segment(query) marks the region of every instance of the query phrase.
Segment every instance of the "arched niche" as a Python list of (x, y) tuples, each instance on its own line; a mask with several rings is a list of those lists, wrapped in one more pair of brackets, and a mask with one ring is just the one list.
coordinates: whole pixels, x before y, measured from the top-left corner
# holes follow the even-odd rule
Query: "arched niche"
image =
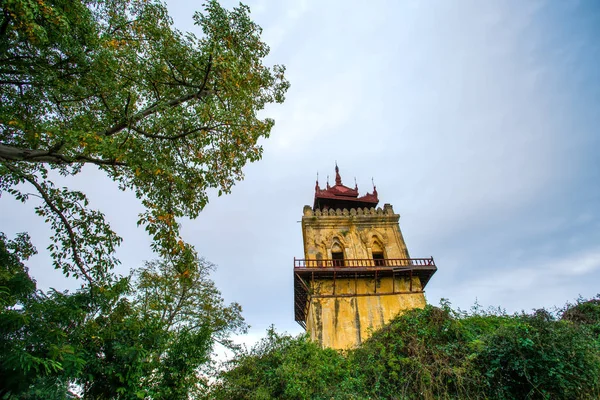
[(385, 253), (385, 249), (381, 242), (380, 242), (378, 238), (374, 237), (373, 237), (371, 245), (371, 248), (372, 258), (376, 266), (381, 266), (385, 265), (385, 261), (386, 257)]
[(330, 247), (331, 254), (331, 258), (334, 266), (338, 267), (340, 266), (344, 266), (344, 261), (345, 257), (344, 250), (344, 246), (338, 238), (333, 238), (331, 248)]

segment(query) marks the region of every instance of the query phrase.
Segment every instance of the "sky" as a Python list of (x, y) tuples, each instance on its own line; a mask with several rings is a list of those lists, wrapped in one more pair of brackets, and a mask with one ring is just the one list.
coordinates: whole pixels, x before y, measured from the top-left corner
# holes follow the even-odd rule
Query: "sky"
[[(456, 307), (468, 309), (475, 304), (504, 308), (509, 312), (562, 305), (579, 297), (591, 297), (600, 292), (600, 7), (594, 1), (373, 1), (369, 2), (249, 0), (252, 18), (263, 28), (263, 39), (272, 48), (266, 64), (284, 64), (291, 86), (284, 104), (270, 106), (262, 113), (276, 122), (270, 138), (263, 141), (264, 159), (244, 167), (245, 178), (225, 197), (213, 197), (198, 219), (181, 221), (184, 236), (207, 259), (219, 266), (213, 277), (227, 302), (240, 302), (251, 330), (241, 341), (251, 342), (262, 336), (269, 325), (293, 334), (303, 331), (293, 318), (293, 259), (303, 257), (300, 221), (304, 204), (312, 205), (317, 172), (322, 186), (328, 174), (332, 183), (337, 160), (344, 185), (353, 186), (355, 177), (361, 194), (372, 190), (372, 179), (376, 183), (381, 205), (389, 202), (400, 215), (400, 226), (412, 257), (434, 257), (438, 270), (426, 288), (426, 299), (433, 305), (445, 297)], [(91, 167), (78, 176), (58, 183), (87, 192), (93, 206), (102, 210), (124, 241), (118, 252), (123, 273), (153, 258), (147, 233), (135, 225), (142, 208), (132, 193), (125, 193)], [(22, 205), (5, 196), (0, 199), (0, 229), (9, 235), (28, 230), (39, 252), (28, 264), (40, 287), (73, 288), (73, 283), (52, 269), (46, 248), (50, 231), (33, 212), (33, 205)], [(177, 29), (201, 34), (192, 19), (193, 12), (202, 8), (202, 2), (169, 0), (167, 4)]]

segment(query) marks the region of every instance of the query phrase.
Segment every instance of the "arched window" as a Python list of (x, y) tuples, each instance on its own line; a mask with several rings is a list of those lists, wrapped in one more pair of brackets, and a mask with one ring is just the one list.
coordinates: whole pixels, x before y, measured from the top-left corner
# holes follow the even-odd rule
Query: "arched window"
[(385, 257), (383, 248), (379, 242), (378, 241), (374, 241), (372, 245), (372, 254), (375, 266), (384, 266), (385, 264)]
[(331, 248), (333, 264), (334, 267), (344, 266), (344, 251), (342, 247), (339, 243), (335, 242)]

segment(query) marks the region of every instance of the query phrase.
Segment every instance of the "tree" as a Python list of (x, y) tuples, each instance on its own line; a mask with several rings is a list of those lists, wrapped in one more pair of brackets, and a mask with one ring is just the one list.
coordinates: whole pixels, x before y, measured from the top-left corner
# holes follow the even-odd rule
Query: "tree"
[(199, 258), (184, 274), (177, 274), (170, 263), (163, 261), (149, 262), (137, 272), (133, 285), (128, 285), (127, 296), (118, 294), (109, 309), (104, 310), (82, 327), (81, 334), (82, 350), (86, 356), (86, 362), (74, 381), (81, 385), (86, 398), (126, 398), (183, 399), (198, 389), (203, 382), (199, 373), (201, 368), (209, 362), (214, 342), (219, 341), (226, 344), (231, 333), (241, 333), (247, 331), (241, 315), (241, 307), (236, 303), (226, 306), (208, 275), (213, 266)]
[(259, 160), (263, 151), (257, 140), (268, 136), (273, 124), (271, 119), (261, 119), (258, 114), (268, 103), (282, 102), (288, 86), (282, 66), (267, 67), (262, 64), (270, 49), (260, 40), (261, 28), (250, 19), (248, 7), (242, 5), (228, 12), (214, 0), (206, 1), (204, 12), (194, 14), (194, 20), (204, 33), (199, 37), (173, 29), (165, 6), (157, 0), (4, 0), (0, 6), (0, 192), (7, 191), (23, 202), (32, 196), (22, 189), (22, 183), (32, 186), (43, 203), (35, 209), (53, 227), (55, 244), (50, 247), (55, 267), (93, 284), (106, 281), (110, 270), (117, 261), (112, 255), (121, 240), (111, 229), (100, 212), (88, 209), (84, 193), (53, 187), (51, 170), (67, 176), (77, 174), (85, 164), (96, 165), (123, 189), (133, 190), (146, 208), (140, 219), (154, 239), (153, 247), (162, 257), (187, 250), (182, 244), (175, 218), (184, 216), (195, 218), (208, 201), (207, 189), (214, 188), (220, 194), (229, 192), (235, 180), (243, 178), (242, 169), (246, 162)]
[(108, 286), (83, 288), (74, 293), (51, 291), (44, 293), (36, 289), (23, 262), (34, 250), (25, 234), (12, 241), (0, 234), (0, 288), (2, 292), (0, 314), (0, 397), (14, 399), (66, 399), (76, 396), (70, 388), (76, 384), (84, 398), (95, 399), (121, 398), (183, 399), (201, 388), (203, 383), (200, 371), (208, 363), (215, 340), (227, 345), (231, 333), (241, 333), (246, 331), (239, 304), (225, 305), (218, 290), (207, 275), (214, 265), (197, 258), (182, 275), (175, 272), (172, 264), (163, 260), (149, 262), (131, 278), (123, 278)]
[[(49, 297), (36, 290), (36, 283), (31, 278), (23, 262), (36, 252), (27, 235), (22, 234), (12, 241), (0, 233), (0, 397), (5, 398), (10, 394), (27, 392), (35, 398), (67, 398), (68, 384), (59, 378), (66, 374), (72, 374), (78, 367), (80, 359), (67, 339), (72, 330), (70, 326), (77, 326), (82, 320), (80, 296), (66, 296), (53, 290)], [(58, 391), (62, 392), (62, 396), (47, 395)], [(45, 396), (35, 397), (41, 391)], [(55, 378), (48, 381), (48, 377)]]
[[(268, 137), (274, 121), (258, 115), (268, 103), (281, 103), (289, 86), (282, 66), (265, 67), (264, 60), (270, 49), (260, 39), (261, 29), (249, 18), (249, 8), (242, 5), (230, 11), (211, 0), (193, 17), (203, 32), (199, 37), (173, 29), (166, 7), (157, 0), (0, 0), (0, 194), (10, 193), (19, 201), (39, 200), (35, 210), (54, 230), (50, 250), (55, 268), (84, 282), (80, 290), (73, 293), (52, 290), (46, 293), (37, 290), (23, 263), (33, 248), (24, 235), (11, 242), (1, 235), (0, 264), (0, 330), (2, 393), (25, 398), (69, 398), (69, 385), (77, 383), (87, 398), (185, 398), (200, 382), (197, 369), (206, 363), (215, 340), (227, 343), (230, 333), (245, 330), (238, 304), (226, 306), (206, 273), (210, 268), (180, 236), (177, 217), (196, 217), (206, 204), (208, 189), (227, 194), (236, 180), (243, 178), (242, 166), (261, 157), (260, 139)], [(117, 277), (110, 271), (118, 262), (113, 253), (121, 242), (100, 211), (90, 209), (85, 193), (58, 187), (52, 182), (57, 173), (68, 177), (80, 173), (86, 164), (99, 168), (123, 190), (132, 190), (146, 208), (138, 220), (153, 237), (152, 249), (160, 256), (132, 277)]]

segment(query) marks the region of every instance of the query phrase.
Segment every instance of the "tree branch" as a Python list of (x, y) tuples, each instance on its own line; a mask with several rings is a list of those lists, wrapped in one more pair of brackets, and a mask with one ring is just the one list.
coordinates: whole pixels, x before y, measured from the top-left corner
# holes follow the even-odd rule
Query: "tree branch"
[(148, 116), (158, 112), (163, 108), (171, 108), (187, 102), (193, 99), (200, 99), (214, 92), (205, 89), (212, 66), (212, 56), (210, 54), (207, 68), (201, 88), (196, 92), (188, 94), (172, 100), (164, 104), (160, 104), (156, 103), (134, 115), (131, 119), (119, 123), (102, 133), (102, 135), (109, 136), (113, 135)]
[(24, 81), (6, 80), (0, 80), (0, 85), (16, 85), (20, 86), (27, 85), (33, 85), (33, 83), (32, 82)]
[(63, 145), (55, 146), (47, 150), (42, 150), (24, 149), (8, 145), (0, 144), (0, 161), (16, 162), (20, 161), (63, 164), (84, 163), (90, 163), (98, 165), (104, 165), (125, 166), (126, 163), (110, 160), (96, 159), (92, 157), (81, 155), (70, 157), (57, 153)]
[(168, 102), (163, 105), (155, 104), (147, 108), (134, 116), (128, 121), (122, 122), (114, 126), (108, 130), (102, 133), (102, 135), (109, 136), (113, 135), (121, 131), (127, 127), (130, 123), (135, 123), (148, 116), (156, 113), (164, 107), (170, 108), (177, 106), (193, 99), (199, 99), (211, 93), (201, 90), (200, 91), (183, 96), (172, 100)]
[(33, 185), (41, 196), (46, 204), (58, 217), (67, 231), (68, 237), (69, 235), (70, 246), (73, 253), (73, 258), (75, 263), (82, 274), (93, 287), (94, 282), (85, 269), (83, 262), (80, 257), (78, 249), (77, 250), (76, 236), (71, 225), (60, 209), (55, 205), (50, 196), (43, 187), (43, 186), (38, 183), (33, 176), (22, 172), (8, 164), (5, 164), (6, 168), (18, 175)]
[[(176, 317), (182, 309), (183, 303), (187, 296), (188, 289), (187, 287), (182, 285), (182, 286), (178, 301), (176, 305), (171, 311), (166, 322), (167, 330), (171, 328)], [(181, 281), (180, 284), (182, 284)]]
[(150, 133), (142, 130), (136, 127), (132, 127), (131, 129), (139, 133), (144, 136), (151, 138), (158, 139), (174, 140), (182, 138), (201, 131), (209, 131), (217, 127), (213, 127), (203, 126), (175, 135), (171, 136), (167, 136), (155, 134)]

